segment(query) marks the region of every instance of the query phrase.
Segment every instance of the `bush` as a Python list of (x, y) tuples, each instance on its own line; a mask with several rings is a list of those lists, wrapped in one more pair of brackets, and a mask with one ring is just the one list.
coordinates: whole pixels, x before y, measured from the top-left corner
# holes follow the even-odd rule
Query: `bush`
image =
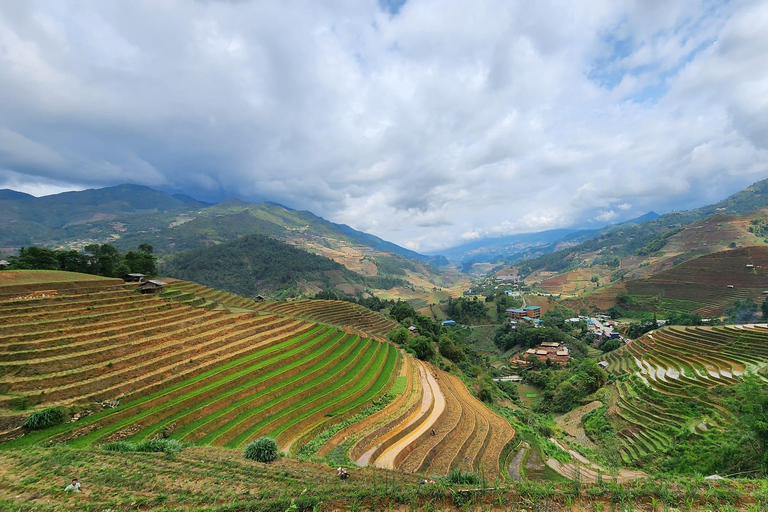
[(480, 477), (476, 473), (470, 472), (465, 472), (458, 468), (456, 469), (450, 470), (446, 478), (447, 482), (453, 484), (480, 484)]
[(250, 443), (246, 447), (244, 451), (244, 457), (259, 462), (268, 463), (277, 459), (279, 455), (279, 450), (276, 442), (274, 439), (267, 437), (261, 437)]
[(51, 407), (33, 413), (24, 420), (23, 427), (27, 429), (34, 430), (42, 429), (62, 423), (65, 418), (65, 413), (61, 408)]

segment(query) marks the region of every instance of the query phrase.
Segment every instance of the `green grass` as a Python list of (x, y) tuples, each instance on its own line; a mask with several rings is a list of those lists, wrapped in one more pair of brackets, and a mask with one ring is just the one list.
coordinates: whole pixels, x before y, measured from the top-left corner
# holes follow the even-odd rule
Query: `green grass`
[[(195, 395), (203, 393), (220, 385), (225, 382), (231, 381), (254, 370), (250, 367), (200, 387), (193, 387), (192, 391), (156, 406), (150, 409), (99, 430), (90, 435), (80, 437), (72, 443), (77, 446), (84, 446), (84, 443), (91, 443), (142, 419), (151, 417), (164, 409), (184, 401), (188, 399), (190, 395)], [(278, 352), (278, 354), (269, 359), (262, 361), (256, 365), (258, 369), (289, 356), (293, 353), (302, 349), (303, 344), (287, 352), (279, 352), (284, 348), (301, 339), (305, 339), (310, 333), (299, 336), (270, 347), (266, 350), (257, 352), (245, 358), (243, 362), (257, 359), (271, 353)], [(204, 374), (181, 383), (193, 386), (208, 375)], [(234, 366), (233, 363), (215, 368), (219, 371), (224, 368)], [(179, 385), (168, 389), (170, 391), (183, 387)]]
[(337, 396), (335, 400), (323, 402), (312, 409), (304, 412), (302, 416), (285, 423), (280, 427), (272, 431), (271, 435), (277, 436), (291, 427), (299, 423), (308, 417), (325, 409), (344, 402), (348, 398), (367, 388), (364, 394), (325, 415), (330, 417), (341, 415), (369, 401), (381, 392), (389, 380), (390, 375), (396, 364), (398, 355), (396, 349), (390, 345), (385, 344), (377, 355), (376, 359), (364, 375), (359, 378), (356, 384), (341, 394)]
[[(175, 437), (183, 438), (196, 430), (238, 408), (253, 402), (257, 402), (259, 398), (263, 398), (266, 395), (273, 394), (283, 388), (292, 386), (305, 375), (313, 373), (329, 365), (329, 359), (323, 359), (307, 369), (302, 373), (291, 378), (281, 381), (278, 386), (273, 386), (252, 395), (250, 395), (229, 404), (220, 410), (190, 423), (173, 433)], [(335, 352), (345, 353), (361, 342), (357, 337), (348, 337), (342, 346), (338, 347)], [(283, 369), (281, 369), (267, 375), (265, 380), (279, 376)], [(207, 436), (199, 441), (205, 444)]]
[(407, 376), (403, 375), (400, 375), (396, 377), (390, 390), (390, 394), (391, 393), (396, 396), (400, 395), (406, 391), (407, 380)]
[(209, 444), (239, 423), (251, 416), (279, 403), (284, 400), (318, 385), (328, 378), (326, 374), (332, 375), (342, 368), (355, 358), (364, 347), (366, 341), (353, 336), (349, 341), (355, 343), (355, 348), (340, 361), (321, 361), (314, 366), (306, 373), (310, 374), (320, 369), (329, 368), (326, 372), (306, 383), (293, 388), (288, 392), (264, 403), (259, 404), (256, 399), (244, 399), (233, 404), (209, 418), (209, 420), (213, 421), (227, 413), (250, 403), (254, 402), (253, 409), (243, 412), (223, 426), (210, 432), (198, 441), (202, 444)]

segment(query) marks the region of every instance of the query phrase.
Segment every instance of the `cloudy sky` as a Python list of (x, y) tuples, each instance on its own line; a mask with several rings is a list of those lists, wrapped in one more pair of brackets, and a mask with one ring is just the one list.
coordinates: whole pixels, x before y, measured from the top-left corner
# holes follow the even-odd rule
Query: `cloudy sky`
[(416, 250), (428, 251), (482, 237), (616, 222), (653, 210), (660, 213), (712, 203), (768, 175), (768, 1), (622, 0), (539, 1), (519, 0), (288, 0), (192, 1), (29, 0), (0, 2), (0, 186), (40, 195), (131, 182), (214, 201), (234, 197), (252, 201), (271, 200), (342, 222)]

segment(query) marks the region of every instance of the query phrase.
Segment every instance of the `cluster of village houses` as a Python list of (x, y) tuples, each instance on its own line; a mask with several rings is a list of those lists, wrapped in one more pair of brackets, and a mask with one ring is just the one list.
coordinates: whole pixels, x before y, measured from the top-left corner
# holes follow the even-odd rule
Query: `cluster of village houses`
[[(571, 359), (568, 348), (563, 344), (555, 342), (543, 342), (538, 346), (516, 356), (509, 363), (521, 367), (530, 366), (529, 359), (532, 356), (542, 362), (548, 362), (564, 365)], [(510, 328), (515, 330), (519, 322), (526, 322), (537, 328), (540, 324), (541, 310), (540, 306), (528, 306), (521, 308), (510, 308), (505, 311), (510, 319)], [(614, 322), (604, 315), (597, 315), (593, 318), (585, 317), (576, 317), (565, 320), (571, 323), (577, 323), (583, 320), (587, 322), (589, 328), (598, 334), (610, 338), (621, 339), (620, 334), (613, 330)], [(607, 363), (601, 360), (600, 365), (606, 367)]]

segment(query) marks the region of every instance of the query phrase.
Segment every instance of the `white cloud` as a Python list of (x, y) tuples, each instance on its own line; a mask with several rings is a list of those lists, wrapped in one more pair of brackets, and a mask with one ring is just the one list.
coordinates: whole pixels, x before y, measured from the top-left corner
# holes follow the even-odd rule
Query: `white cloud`
[(395, 16), (382, 11), (378, 1), (220, 2), (106, 3), (41, 0), (0, 4), (0, 167), (14, 175), (15, 188), (76, 187), (132, 182), (179, 189), (205, 199), (272, 200), (313, 212), (419, 250), (433, 249), (480, 237), (620, 220), (643, 213), (691, 207), (720, 198), (766, 176), (768, 163), (768, 6), (763, 2), (720, 3), (701, 0), (658, 2), (616, 2), (596, 0), (554, 4), (539, 2), (408, 0)]

